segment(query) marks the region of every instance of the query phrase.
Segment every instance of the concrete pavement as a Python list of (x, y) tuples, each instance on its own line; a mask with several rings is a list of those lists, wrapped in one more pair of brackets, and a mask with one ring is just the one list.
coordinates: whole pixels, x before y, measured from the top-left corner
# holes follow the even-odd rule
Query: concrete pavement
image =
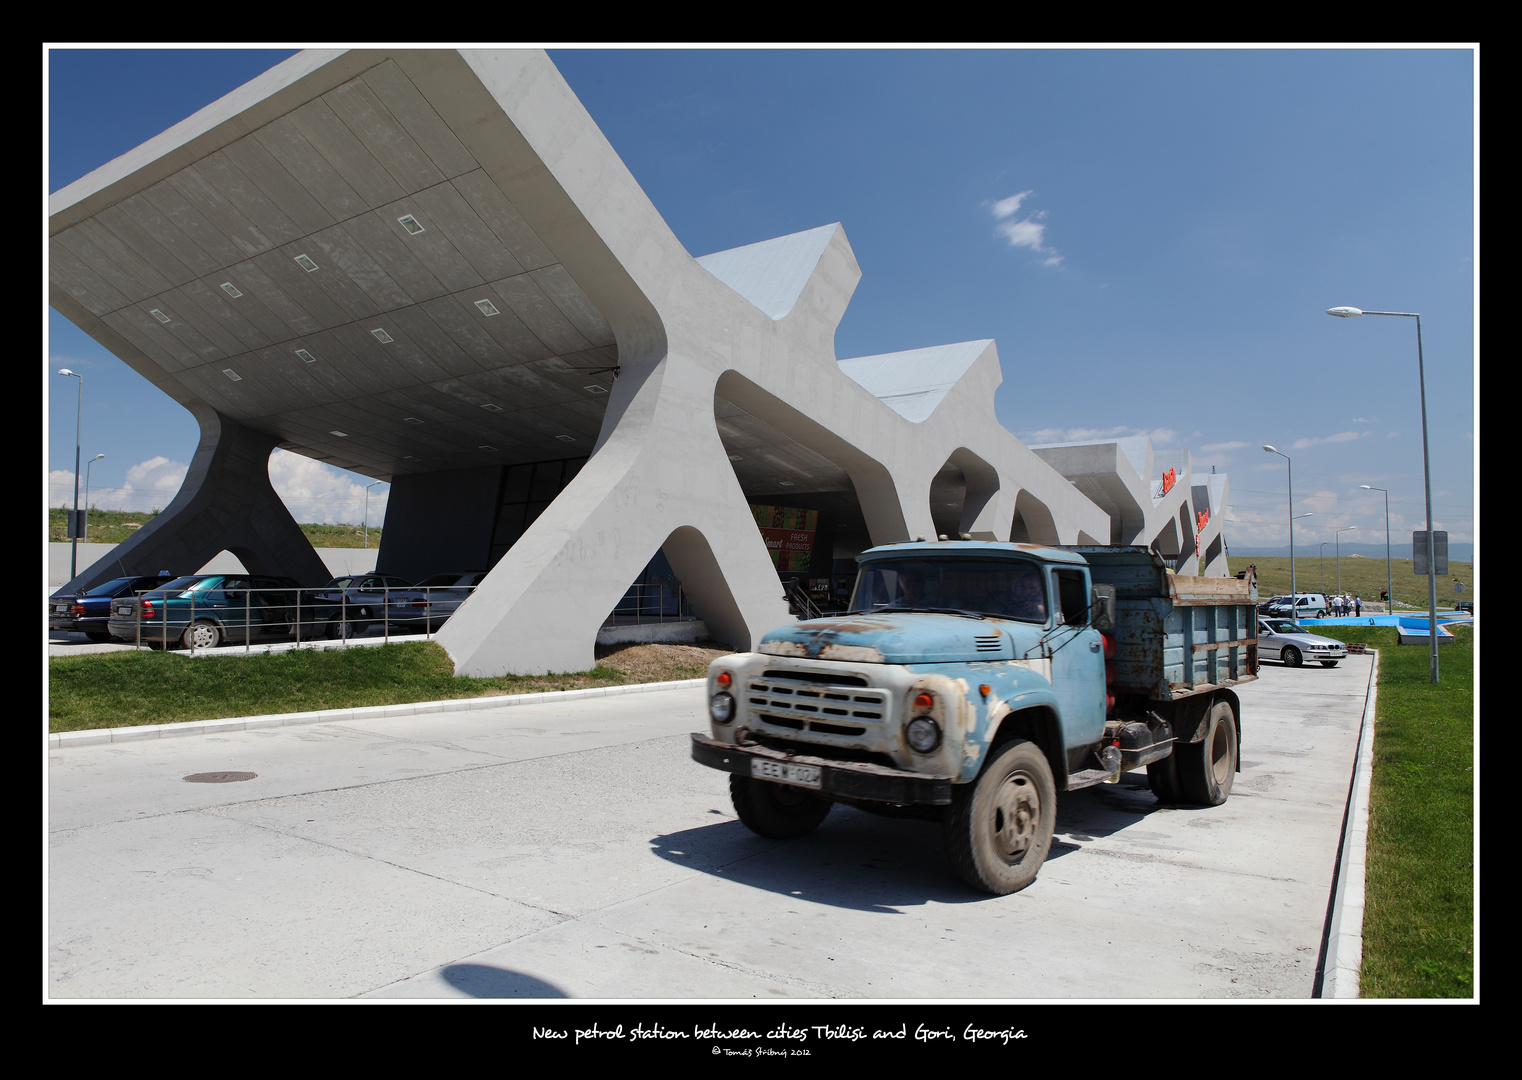
[[(948, 870), (937, 825), (880, 819), (838, 807), (815, 835), (786, 843), (758, 839), (735, 820), (722, 776), (688, 760), (687, 732), (704, 728), (701, 694), (694, 687), (423, 713), (320, 718), (320, 722), (51, 749), (49, 757), (48, 992), (54, 998), (228, 998), (959, 999), (1310, 998), (1315, 980), (1371, 672), (1371, 657), (1353, 657), (1336, 669), (1263, 667), (1261, 680), (1243, 687), (1242, 767), (1230, 802), (1215, 809), (1159, 807), (1140, 775), (1061, 797), (1054, 852), (1034, 886), (1009, 898), (968, 892)], [(183, 778), (213, 771), (257, 773), (251, 780), (209, 784)], [(1347, 954), (1347, 926), (1332, 934)]]

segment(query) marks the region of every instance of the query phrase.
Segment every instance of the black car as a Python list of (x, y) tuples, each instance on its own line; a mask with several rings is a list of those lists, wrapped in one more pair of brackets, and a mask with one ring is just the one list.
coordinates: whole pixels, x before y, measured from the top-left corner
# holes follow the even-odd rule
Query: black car
[(48, 600), (50, 629), (82, 633), (92, 642), (111, 642), (113, 638), (107, 625), (111, 614), (111, 601), (119, 597), (128, 597), (166, 582), (172, 577), (167, 571), (159, 575), (118, 577), (86, 591), (56, 593)]

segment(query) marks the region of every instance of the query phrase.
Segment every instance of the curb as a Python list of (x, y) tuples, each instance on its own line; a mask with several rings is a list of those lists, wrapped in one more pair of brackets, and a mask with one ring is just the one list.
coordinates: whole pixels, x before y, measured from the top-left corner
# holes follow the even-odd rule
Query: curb
[(1379, 657), (1379, 649), (1370, 649), (1373, 657), (1357, 753), (1345, 820), (1330, 914), (1324, 938), (1325, 947), (1320, 998), (1357, 999), (1360, 995), (1360, 979), (1362, 952), (1362, 928), (1365, 911), (1366, 856)]
[(171, 724), (145, 725), (48, 734), (49, 750), (83, 746), (224, 733), (229, 732), (433, 713), (469, 711), (522, 705), (541, 704), (595, 697), (678, 689), (699, 688), (706, 685), (706, 678), (693, 679), (474, 698), (229, 718)]

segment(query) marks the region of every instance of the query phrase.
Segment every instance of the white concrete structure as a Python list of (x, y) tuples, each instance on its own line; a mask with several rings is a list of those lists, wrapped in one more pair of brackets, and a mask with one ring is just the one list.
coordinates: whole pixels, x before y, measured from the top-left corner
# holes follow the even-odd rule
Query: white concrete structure
[(491, 575), (438, 636), (464, 674), (586, 669), (599, 625), (659, 551), (715, 636), (742, 650), (790, 615), (749, 504), (808, 507), (837, 518), (825, 559), (850, 557), (868, 545), (945, 534), (1063, 544), (1158, 541), (1190, 572), (1224, 573), (1224, 557), (1193, 558), (1197, 502), (1208, 497), (1213, 516), (1201, 541), (1217, 550), (1225, 477), (1195, 485), (1186, 456), (1163, 494), (1146, 439), (1032, 451), (999, 425), (992, 404), (1002, 373), (992, 340), (838, 361), (832, 342), (861, 271), (839, 223), (695, 259), (683, 248), (544, 53), (509, 51), (307, 51), (52, 197), (52, 304), (198, 415), (204, 435), (184, 490), (164, 513), (115, 554), (126, 565), (195, 565), (226, 547), (251, 570), (312, 578), (320, 565), (269, 488), (264, 462), (274, 445), (394, 482), (377, 568), (405, 576), (492, 566)]

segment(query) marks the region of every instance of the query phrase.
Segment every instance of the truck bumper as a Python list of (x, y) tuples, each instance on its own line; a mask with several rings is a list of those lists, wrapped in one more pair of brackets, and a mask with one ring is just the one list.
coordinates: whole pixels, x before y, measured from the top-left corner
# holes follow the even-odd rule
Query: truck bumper
[(820, 783), (816, 790), (823, 796), (851, 800), (863, 800), (903, 805), (947, 805), (951, 802), (952, 780), (949, 776), (929, 775), (893, 769), (869, 763), (846, 762), (808, 755), (790, 754), (760, 746), (738, 746), (717, 741), (699, 733), (691, 733), (693, 761), (715, 769), (744, 776), (752, 776), (752, 762), (758, 760), (783, 764), (811, 766), (819, 769)]

